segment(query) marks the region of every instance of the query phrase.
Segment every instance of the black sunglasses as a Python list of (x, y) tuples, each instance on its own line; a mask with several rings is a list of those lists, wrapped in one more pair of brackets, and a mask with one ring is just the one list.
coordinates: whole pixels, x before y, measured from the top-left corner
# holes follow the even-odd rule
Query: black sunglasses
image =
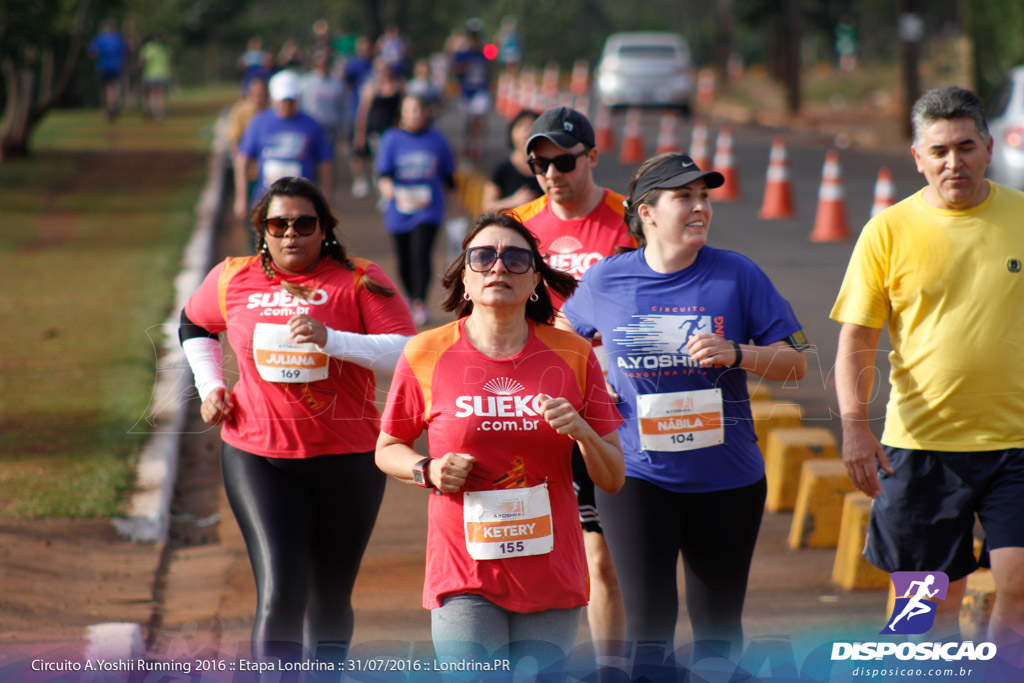
[(542, 175), (547, 173), (549, 166), (553, 164), (558, 171), (562, 173), (569, 173), (575, 170), (578, 158), (589, 153), (589, 148), (575, 154), (563, 154), (550, 159), (542, 157), (531, 157), (527, 159), (528, 164), (532, 172), (536, 175)]
[(500, 253), (493, 247), (489, 246), (472, 247), (467, 250), (466, 261), (471, 270), (475, 272), (488, 272), (496, 262), (499, 257), (509, 272), (515, 274), (523, 274), (529, 271), (533, 265), (534, 259), (533, 252), (528, 249), (516, 247), (508, 247)]
[(264, 230), (272, 236), (276, 238), (283, 237), (287, 231), (289, 227), (293, 227), (296, 232), (301, 236), (309, 236), (315, 232), (318, 224), (318, 216), (303, 215), (293, 218), (275, 217), (265, 219), (262, 223)]

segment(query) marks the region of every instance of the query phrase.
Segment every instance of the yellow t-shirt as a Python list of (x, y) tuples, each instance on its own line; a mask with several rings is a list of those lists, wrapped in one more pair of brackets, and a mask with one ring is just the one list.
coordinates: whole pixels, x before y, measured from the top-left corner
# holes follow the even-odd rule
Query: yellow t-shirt
[(891, 447), (958, 452), (1024, 447), (1024, 201), (1024, 194), (990, 182), (990, 196), (979, 206), (963, 211), (935, 209), (924, 202), (923, 190), (873, 217), (866, 225), (854, 249), (838, 298), (829, 317), (837, 321), (881, 329), (887, 322), (893, 351), (889, 354), (891, 390), (882, 442)]

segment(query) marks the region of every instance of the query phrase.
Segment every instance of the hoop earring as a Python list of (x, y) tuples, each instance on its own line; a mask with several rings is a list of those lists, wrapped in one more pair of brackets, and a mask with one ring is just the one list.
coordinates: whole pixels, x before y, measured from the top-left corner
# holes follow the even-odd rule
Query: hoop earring
[(462, 296), (462, 298), (466, 301), (471, 301), (471, 298), (468, 292), (464, 292)]
[(264, 253), (266, 253), (269, 251), (268, 246), (268, 244), (264, 241), (262, 241), (261, 248), (260, 250)]
[(532, 302), (536, 302), (539, 300), (539, 296), (537, 292), (535, 290), (528, 299)]

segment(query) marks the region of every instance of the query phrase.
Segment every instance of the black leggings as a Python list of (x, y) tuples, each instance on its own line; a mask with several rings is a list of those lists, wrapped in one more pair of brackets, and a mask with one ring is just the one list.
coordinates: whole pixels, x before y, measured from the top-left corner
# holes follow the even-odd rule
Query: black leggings
[(710, 641), (728, 641), (737, 657), (743, 638), (741, 620), (749, 570), (763, 512), (766, 493), (766, 482), (764, 478), (754, 484), (736, 489), (701, 493), (679, 493), (666, 490), (642, 479), (627, 477), (623, 488), (614, 496), (597, 489), (596, 494), (600, 516), (622, 592), (627, 622), (627, 638), (634, 643), (639, 640), (663, 642), (671, 649), (678, 614), (677, 559), (682, 554), (684, 568), (686, 604), (695, 643)]
[[(266, 458), (222, 444), (221, 463), (227, 497), (244, 537), (257, 586), (257, 606), (252, 635), (253, 654), (257, 657), (298, 660), (305, 651), (316, 656), (318, 645), (330, 643), (336, 653), (348, 645), (353, 629), (352, 589), (382, 501), (386, 477), (375, 465), (373, 453), (326, 455), (305, 459)], [(319, 655), (331, 656), (323, 646)]]
[(432, 250), (439, 226), (433, 223), (426, 223), (418, 225), (409, 233), (391, 233), (398, 263), (399, 275), (406, 293), (410, 300), (425, 302), (432, 272)]

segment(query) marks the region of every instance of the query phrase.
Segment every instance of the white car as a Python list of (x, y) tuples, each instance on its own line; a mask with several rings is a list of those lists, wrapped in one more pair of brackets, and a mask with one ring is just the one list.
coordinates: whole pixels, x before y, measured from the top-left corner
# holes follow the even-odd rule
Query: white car
[(693, 68), (690, 52), (685, 40), (680, 34), (664, 32), (624, 32), (610, 35), (606, 41), (598, 68), (596, 80), (598, 96), (602, 104), (608, 106), (646, 106), (677, 107), (689, 116), (694, 87)]
[(1010, 70), (987, 109), (989, 130), (993, 140), (992, 160), (988, 169), (988, 175), (993, 181), (1024, 191), (1024, 64)]

